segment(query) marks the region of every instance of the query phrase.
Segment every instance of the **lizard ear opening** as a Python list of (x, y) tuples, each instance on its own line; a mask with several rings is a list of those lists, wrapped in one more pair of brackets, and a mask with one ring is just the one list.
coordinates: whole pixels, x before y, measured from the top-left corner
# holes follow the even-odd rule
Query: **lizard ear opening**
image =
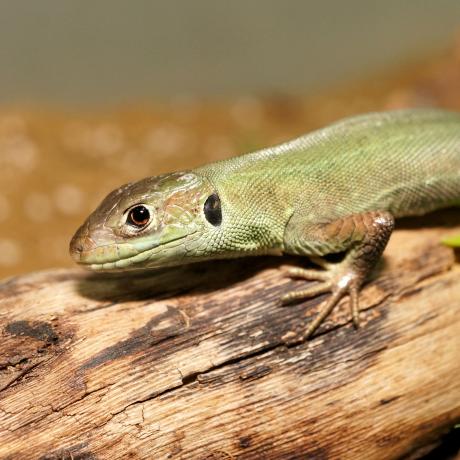
[(204, 204), (204, 213), (205, 217), (210, 224), (214, 226), (220, 226), (222, 219), (222, 215), (221, 204), (220, 199), (216, 192), (212, 194), (206, 200)]

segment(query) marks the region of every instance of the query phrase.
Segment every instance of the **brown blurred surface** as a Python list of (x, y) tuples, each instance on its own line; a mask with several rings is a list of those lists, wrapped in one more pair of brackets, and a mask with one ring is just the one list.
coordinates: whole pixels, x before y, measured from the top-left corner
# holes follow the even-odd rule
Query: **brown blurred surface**
[(242, 98), (219, 104), (191, 100), (155, 107), (128, 107), (110, 111), (68, 112), (37, 108), (0, 108), (0, 278), (43, 268), (72, 266), (67, 247), (72, 234), (88, 214), (109, 191), (125, 182), (177, 169), (183, 169), (274, 144), (321, 126), (343, 116), (368, 111), (413, 106), (436, 106), (460, 110), (460, 41), (447, 52), (381, 75), (319, 95), (297, 98), (281, 95), (259, 98)]

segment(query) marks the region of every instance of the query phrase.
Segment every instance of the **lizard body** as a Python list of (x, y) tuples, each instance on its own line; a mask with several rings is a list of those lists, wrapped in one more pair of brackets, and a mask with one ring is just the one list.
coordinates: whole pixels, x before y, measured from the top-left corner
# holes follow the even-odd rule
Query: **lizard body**
[[(321, 271), (289, 268), (287, 275), (321, 281), (308, 289), (287, 294), (283, 299), (284, 303), (329, 291), (333, 294), (304, 334), (308, 337), (343, 296), (349, 294), (354, 323), (358, 324), (358, 295), (360, 287), (382, 253), (391, 234), (396, 217), (422, 215), (439, 208), (460, 205), (460, 114), (436, 110), (404, 110), (369, 114), (347, 119), (278, 146), (204, 166), (193, 170), (153, 177), (120, 187), (107, 197), (77, 232), (71, 243), (71, 253), (76, 261), (93, 269), (110, 270), (167, 266), (202, 260), (263, 254), (293, 254), (309, 256), (327, 270)], [(332, 265), (317, 258), (338, 252), (346, 254), (342, 261)]]

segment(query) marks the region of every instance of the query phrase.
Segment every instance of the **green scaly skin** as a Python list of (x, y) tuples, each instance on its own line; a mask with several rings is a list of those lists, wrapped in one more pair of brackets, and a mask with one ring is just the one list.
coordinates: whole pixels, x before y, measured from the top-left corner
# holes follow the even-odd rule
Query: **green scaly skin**
[[(460, 205), (460, 114), (434, 110), (406, 110), (371, 114), (350, 118), (281, 145), (187, 171), (148, 178), (123, 186), (109, 194), (73, 237), (70, 247), (71, 256), (79, 263), (95, 270), (141, 269), (177, 265), (196, 261), (253, 255), (285, 253), (308, 256), (326, 270), (308, 270), (292, 267), (286, 269), (287, 275), (320, 281), (308, 289), (287, 294), (282, 300), (286, 303), (326, 292), (332, 293), (315, 320), (306, 328), (305, 337), (310, 336), (343, 296), (349, 295), (354, 324), (358, 324), (358, 294), (361, 286), (383, 251), (393, 229), (394, 218), (424, 214), (436, 209)], [(130, 221), (131, 210), (140, 204), (147, 208), (149, 221), (138, 227)], [(341, 262), (334, 264), (323, 262), (322, 256), (339, 252), (346, 254)], [(209, 212), (207, 200), (212, 194), (215, 198)]]

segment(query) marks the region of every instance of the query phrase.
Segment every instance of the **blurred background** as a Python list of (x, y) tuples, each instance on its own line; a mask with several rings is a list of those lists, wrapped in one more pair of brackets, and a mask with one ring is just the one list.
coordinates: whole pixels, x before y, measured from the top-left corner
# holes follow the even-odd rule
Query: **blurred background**
[(286, 140), (343, 116), (366, 111), (412, 106), (439, 106), (460, 110), (460, 2), (456, 0), (434, 0), (369, 2), (365, 0), (329, 1), (284, 0), (222, 1), (98, 0), (91, 2), (53, 0), (0, 2), (0, 278), (43, 268), (73, 266), (66, 250), (71, 236), (87, 215), (109, 191), (125, 182), (177, 169), (188, 168)]

